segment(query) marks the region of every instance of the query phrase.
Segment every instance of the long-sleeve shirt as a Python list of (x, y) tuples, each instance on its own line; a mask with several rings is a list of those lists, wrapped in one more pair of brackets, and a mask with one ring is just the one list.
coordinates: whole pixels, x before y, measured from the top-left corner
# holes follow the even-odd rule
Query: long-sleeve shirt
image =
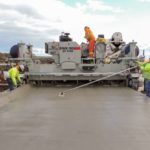
[(137, 62), (140, 67), (141, 70), (144, 78), (150, 80), (150, 63), (146, 62)]

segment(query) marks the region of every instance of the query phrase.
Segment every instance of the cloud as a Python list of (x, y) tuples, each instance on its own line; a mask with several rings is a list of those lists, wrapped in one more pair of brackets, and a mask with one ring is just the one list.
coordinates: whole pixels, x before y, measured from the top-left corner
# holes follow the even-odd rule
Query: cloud
[(88, 0), (85, 4), (77, 3), (77, 8), (81, 10), (82, 11), (83, 11), (87, 13), (95, 13), (106, 12), (104, 13), (108, 12), (115, 13), (119, 13), (123, 11), (121, 8), (115, 8), (110, 5), (106, 4), (102, 1), (96, 0)]
[(59, 35), (61, 31), (54, 28), (50, 28), (48, 29), (44, 32), (42, 32), (36, 28), (32, 29), (23, 26), (19, 26), (16, 22), (5, 22), (0, 24), (0, 29), (1, 37), (0, 35), (1, 46), (0, 48), (9, 50), (10, 48), (10, 47), (19, 42), (22, 42), (34, 44), (34, 46), (39, 47), (44, 47), (44, 43), (47, 41), (51, 41), (53, 39), (50, 37), (57, 35)]
[[(128, 41), (135, 40), (139, 42), (146, 43), (150, 43), (149, 36), (150, 35), (149, 30), (143, 30), (149, 28), (150, 24), (149, 17), (150, 14), (143, 15), (129, 12), (118, 6), (114, 6), (107, 3), (103, 0), (88, 0), (83, 4), (77, 3), (73, 6), (67, 4), (59, 0), (46, 0), (42, 1), (32, 0), (0, 0), (0, 39), (1, 43), (0, 45), (0, 49), (4, 49), (9, 50), (12, 45), (17, 43), (21, 41), (33, 44), (34, 47), (43, 48), (45, 42), (52, 40), (58, 40), (61, 32), (70, 32), (72, 38), (80, 44), (83, 40), (85, 43), (84, 34), (84, 26), (90, 26), (96, 36), (99, 34), (105, 34), (105, 38), (110, 38), (113, 33), (119, 31), (123, 33), (123, 38)], [(133, 12), (135, 11), (133, 7)], [(133, 15), (137, 14), (137, 16)]]
[[(6, 42), (11, 43), (22, 40), (25, 42), (31, 40), (31, 41), (35, 47), (40, 47), (44, 46), (44, 40), (48, 41), (48, 40), (52, 39), (57, 40), (61, 32), (70, 32), (75, 41), (80, 42), (84, 39), (84, 34), (83, 29), (86, 24), (92, 27), (95, 32), (98, 26), (108, 23), (108, 24), (114, 21), (115, 19), (114, 15), (109, 14), (105, 15), (96, 13), (97, 10), (98, 12), (98, 8), (93, 8), (97, 3), (101, 8), (102, 11), (106, 10), (113, 11), (113, 8), (95, 0), (93, 1), (89, 1), (84, 5), (85, 10), (76, 5), (73, 7), (66, 4), (58, 0), (45, 0), (44, 2), (35, 0), (13, 0), (13, 2), (10, 0), (0, 0), (0, 40), (4, 43), (6, 43), (6, 49), (9, 49), (10, 44)], [(88, 13), (88, 14), (84, 11), (92, 7), (95, 15)], [(5, 34), (8, 38), (3, 38)], [(41, 46), (40, 45), (42, 42)]]
[(44, 17), (40, 14), (38, 12), (34, 7), (27, 5), (14, 5), (4, 4), (0, 3), (0, 10), (8, 12), (6, 11), (14, 11), (19, 13), (23, 15), (26, 15), (27, 17), (31, 17), (40, 19)]
[(150, 0), (138, 0), (141, 2), (150, 2)]
[(62, 21), (58, 18), (51, 18), (47, 17), (48, 13), (46, 15), (42, 12), (41, 14), (40, 11), (39, 6), (35, 6), (35, 2), (31, 1), (31, 5), (28, 5), (26, 1), (25, 3), (21, 0), (22, 4), (18, 3), (20, 2), (15, 2), (14, 1), (15, 5), (10, 2), (6, 0), (6, 3), (4, 3), (0, 0), (0, 19), (1, 17), (0, 24), (0, 39), (1, 43), (0, 46), (0, 50), (4, 49), (5, 50), (9, 50), (11, 46), (21, 41), (29, 43), (31, 43), (36, 47), (44, 47), (44, 42), (52, 40), (55, 37), (61, 33), (61, 31), (59, 28), (55, 27), (55, 24), (58, 24)]

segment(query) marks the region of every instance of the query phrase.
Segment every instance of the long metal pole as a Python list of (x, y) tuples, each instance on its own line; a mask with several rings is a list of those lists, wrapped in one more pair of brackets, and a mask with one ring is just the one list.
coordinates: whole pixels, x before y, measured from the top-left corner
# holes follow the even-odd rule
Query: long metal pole
[(112, 74), (98, 79), (90, 82), (76, 87), (63, 91), (59, 93), (59, 96), (63, 96), (67, 93), (71, 91), (76, 90), (83, 87), (90, 85), (97, 82), (111, 77), (117, 75), (126, 71), (128, 71), (132, 69), (137, 68), (137, 66), (133, 66), (135, 67), (128, 68), (126, 69)]

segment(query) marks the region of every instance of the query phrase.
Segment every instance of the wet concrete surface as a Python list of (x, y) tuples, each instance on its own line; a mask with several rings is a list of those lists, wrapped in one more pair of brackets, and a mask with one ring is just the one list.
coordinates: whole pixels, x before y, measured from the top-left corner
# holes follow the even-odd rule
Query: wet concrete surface
[(65, 88), (52, 87), (50, 88), (33, 88), (23, 97), (15, 100), (0, 108), (0, 149), (3, 150), (150, 150), (150, 98), (146, 97), (146, 96), (131, 89), (125, 88), (111, 88), (93, 87), (83, 88), (68, 94), (63, 97), (58, 97), (58, 93)]

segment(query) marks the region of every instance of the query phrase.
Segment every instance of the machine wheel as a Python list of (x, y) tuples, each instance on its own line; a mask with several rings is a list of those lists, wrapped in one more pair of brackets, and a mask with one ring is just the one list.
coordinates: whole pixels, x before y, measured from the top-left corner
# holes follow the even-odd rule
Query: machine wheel
[(128, 87), (130, 87), (136, 90), (137, 90), (139, 86), (139, 82), (138, 79), (129, 79), (128, 82)]
[(133, 81), (132, 83), (132, 79), (129, 79), (128, 82), (128, 87), (132, 87)]

